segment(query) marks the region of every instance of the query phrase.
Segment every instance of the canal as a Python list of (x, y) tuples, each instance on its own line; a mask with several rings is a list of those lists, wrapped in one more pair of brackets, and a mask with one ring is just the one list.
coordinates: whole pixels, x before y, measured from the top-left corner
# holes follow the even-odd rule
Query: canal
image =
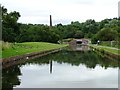
[(93, 50), (86, 46), (76, 46), (78, 47), (65, 48), (59, 52), (58, 53), (50, 54), (46, 56), (41, 57), (29, 60), (22, 60), (11, 66), (7, 67), (2, 70), (2, 87), (5, 88), (50, 88), (118, 88), (118, 60), (112, 59), (93, 51)]

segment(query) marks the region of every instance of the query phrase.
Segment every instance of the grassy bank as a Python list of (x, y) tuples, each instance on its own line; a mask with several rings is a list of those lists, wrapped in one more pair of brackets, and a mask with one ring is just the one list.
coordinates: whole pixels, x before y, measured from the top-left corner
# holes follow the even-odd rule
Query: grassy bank
[(120, 48), (120, 44), (119, 41), (101, 41), (99, 44), (99, 45), (104, 46), (112, 47), (116, 48)]
[(22, 43), (10, 44), (6, 45), (6, 48), (4, 44), (2, 46), (2, 57), (0, 57), (1, 58), (7, 58), (12, 56), (23, 55), (28, 53), (37, 52), (49, 50), (55, 49), (67, 46), (66, 44), (55, 44), (43, 42), (24, 42), (26, 43)]
[(106, 51), (110, 53), (117, 54), (117, 55), (120, 54), (120, 50), (117, 49), (119, 48), (114, 48), (105, 46), (95, 45), (90, 45), (91, 47), (96, 48), (100, 50), (102, 50)]

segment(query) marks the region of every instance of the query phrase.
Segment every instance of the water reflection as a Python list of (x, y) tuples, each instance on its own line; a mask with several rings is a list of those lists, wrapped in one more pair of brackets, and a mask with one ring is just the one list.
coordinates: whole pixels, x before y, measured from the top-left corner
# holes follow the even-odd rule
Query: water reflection
[[(47, 81), (48, 83), (49, 85), (52, 81), (57, 80), (68, 80), (68, 81), (72, 80), (87, 80), (91, 78), (88, 74), (88, 72), (92, 71), (93, 69), (97, 72), (98, 71), (100, 71), (99, 74), (103, 72), (104, 72), (104, 75), (107, 74), (109, 78), (106, 79), (108, 79), (112, 77), (112, 74), (108, 75), (107, 73), (110, 73), (112, 70), (109, 72), (105, 73), (105, 70), (110, 69), (118, 68), (118, 61), (111, 58), (108, 58), (100, 55), (95, 52), (88, 50), (88, 52), (85, 48), (85, 51), (74, 51), (74, 52), (70, 50), (63, 50), (60, 52), (42, 57), (26, 61), (23, 60), (23, 64), (22, 62), (16, 65), (12, 66), (8, 68), (3, 69), (2, 80), (2, 86), (5, 90), (5, 88), (9, 88), (11, 89), (20, 85), (22, 87), (23, 87), (28, 83), (31, 83), (30, 87), (34, 86), (34, 83), (37, 84), (35, 85), (44, 83), (43, 88), (45, 84), (47, 85)], [(20, 79), (26, 80), (25, 81), (26, 83), (19, 83), (21, 82)], [(70, 75), (74, 75), (77, 77), (75, 78), (71, 77)], [(36, 81), (33, 83), (28, 80), (34, 80)], [(113, 70), (114, 74), (116, 71)], [(29, 75), (33, 75), (31, 76), (29, 78)], [(86, 76), (86, 78), (84, 79), (84, 76)], [(91, 75), (94, 73), (90, 73)], [(81, 69), (82, 73), (80, 71)], [(81, 77), (79, 75), (80, 73)], [(21, 78), (18, 77), (21, 76)], [(86, 73), (87, 71), (87, 75)], [(83, 73), (83, 77), (82, 75)], [(115, 81), (114, 79), (113, 81)], [(72, 72), (74, 73), (71, 73)]]
[(50, 60), (50, 75), (52, 72), (52, 60)]
[(92, 68), (90, 69), (94, 68), (93, 69), (98, 65), (100, 65), (100, 66), (105, 68), (106, 69), (109, 67), (116, 68), (114, 67), (118, 67), (118, 61), (111, 58), (103, 57), (102, 58), (99, 54), (95, 54), (97, 53), (91, 51), (85, 52), (79, 52), (65, 51), (61, 51), (61, 52), (50, 55), (48, 55), (44, 57), (37, 58), (32, 60), (27, 61), (26, 64), (40, 64), (38, 65), (45, 64), (50, 64), (50, 73), (52, 70), (52, 61), (56, 61), (61, 64), (63, 63), (67, 63), (72, 65), (79, 66), (80, 64), (84, 64), (87, 68)]
[(91, 50), (89, 46), (87, 45), (76, 44), (74, 45), (70, 45), (67, 49), (67, 50), (72, 51), (90, 51)]
[(8, 90), (9, 87), (9, 90), (12, 90), (15, 85), (20, 85), (20, 81), (18, 77), (20, 75), (21, 75), (20, 67), (17, 65), (10, 67), (2, 70), (2, 90)]

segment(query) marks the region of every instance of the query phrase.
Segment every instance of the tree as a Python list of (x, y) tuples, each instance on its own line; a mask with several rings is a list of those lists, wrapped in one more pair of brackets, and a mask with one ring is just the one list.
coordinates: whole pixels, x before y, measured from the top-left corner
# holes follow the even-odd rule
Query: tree
[(111, 19), (105, 19), (101, 21), (100, 24), (100, 29), (104, 28), (107, 23), (108, 25), (109, 21), (113, 20)]
[(111, 41), (116, 39), (118, 34), (117, 31), (114, 30), (110, 28), (104, 28), (97, 33), (97, 38), (102, 41)]
[(2, 14), (3, 16), (2, 21), (3, 19), (2, 25), (3, 29), (2, 34), (2, 40), (10, 42), (15, 42), (16, 40), (16, 38), (19, 34), (19, 23), (18, 25), (17, 21), (20, 16), (19, 12), (14, 11), (14, 12), (7, 13), (7, 9), (3, 7), (2, 8)]
[(93, 44), (97, 44), (98, 39), (96, 33), (91, 39), (91, 43)]
[(95, 20), (89, 19), (90, 20), (85, 20), (87, 21), (83, 23), (82, 28), (82, 32), (86, 33), (85, 34), (89, 33), (96, 34), (99, 30), (99, 25), (96, 21), (95, 23)]
[(82, 31), (76, 31), (74, 37), (74, 38), (78, 38), (79, 39), (84, 37), (84, 35)]

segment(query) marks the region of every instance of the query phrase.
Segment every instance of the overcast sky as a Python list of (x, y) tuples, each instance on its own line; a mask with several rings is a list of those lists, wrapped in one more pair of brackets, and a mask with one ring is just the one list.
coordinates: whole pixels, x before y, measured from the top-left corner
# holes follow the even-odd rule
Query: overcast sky
[(41, 24), (48, 24), (49, 26), (49, 16), (51, 13), (54, 26), (56, 24), (62, 23), (63, 24), (70, 24), (72, 20), (73, 21), (76, 21), (83, 22), (87, 20), (88, 19), (95, 19), (96, 21), (100, 21), (106, 18), (111, 18), (118, 17), (118, 4), (119, 0), (0, 0), (0, 3), (7, 8), (9, 12), (12, 11), (16, 11), (20, 12), (21, 17), (19, 18), (18, 22), (26, 23)]

